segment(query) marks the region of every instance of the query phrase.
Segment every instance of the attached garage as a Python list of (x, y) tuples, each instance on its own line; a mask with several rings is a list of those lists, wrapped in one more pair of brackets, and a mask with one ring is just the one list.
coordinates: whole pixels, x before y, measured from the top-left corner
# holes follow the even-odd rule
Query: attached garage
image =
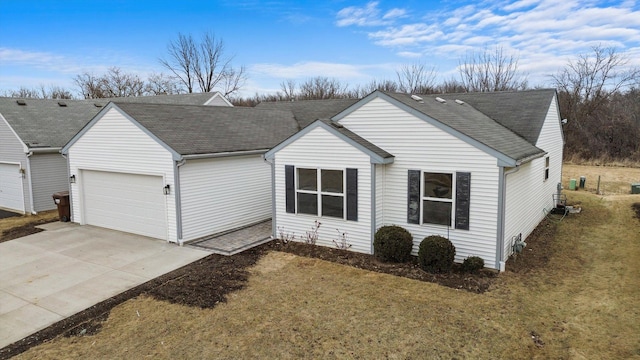
[(163, 192), (164, 181), (162, 176), (156, 176), (136, 174), (99, 171), (81, 170), (83, 203), (85, 223), (88, 224), (161, 239), (167, 239), (167, 227), (166, 198)]
[(62, 150), (69, 163), (71, 206), (71, 221), (83, 224), (88, 224), (181, 243), (224, 232), (271, 219), (271, 168), (261, 157), (268, 149), (296, 132), (298, 125), (291, 111), (265, 109), (177, 105), (110, 103), (79, 132)]
[(0, 208), (4, 208), (17, 211), (24, 212), (23, 187), (21, 169), (19, 164), (4, 163), (0, 163)]

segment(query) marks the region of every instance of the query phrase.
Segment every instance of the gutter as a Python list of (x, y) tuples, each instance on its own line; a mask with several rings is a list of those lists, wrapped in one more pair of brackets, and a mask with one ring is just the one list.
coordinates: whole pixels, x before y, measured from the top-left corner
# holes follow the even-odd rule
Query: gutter
[(526, 157), (520, 160), (517, 160), (516, 163), (516, 167), (529, 162), (538, 158), (540, 158), (545, 156), (549, 153), (547, 152), (542, 152), (544, 153), (540, 153)]
[(204, 154), (200, 154), (182, 155), (182, 159), (186, 160), (203, 159), (212, 158), (229, 157), (236, 156), (255, 155), (262, 154), (266, 153), (269, 149), (260, 149), (258, 150), (235, 151), (229, 152), (224, 152)]
[(276, 187), (275, 180), (275, 159), (271, 163), (263, 154), (263, 161), (270, 165), (271, 171), (271, 192), (272, 200), (271, 198), (272, 206), (271, 210), (272, 214), (272, 236), (274, 239), (277, 238), (276, 217), (277, 216), (276, 211), (276, 190), (275, 185)]
[(44, 148), (29, 148), (29, 152), (33, 154), (55, 153), (60, 153), (62, 149), (61, 147), (48, 147)]
[(505, 272), (506, 263), (504, 260), (504, 242), (505, 220), (505, 210), (506, 206), (505, 202), (506, 196), (506, 190), (507, 176), (520, 170), (520, 166), (517, 166), (505, 172), (505, 167), (500, 167), (499, 184), (498, 218), (496, 258), (495, 268), (501, 272)]

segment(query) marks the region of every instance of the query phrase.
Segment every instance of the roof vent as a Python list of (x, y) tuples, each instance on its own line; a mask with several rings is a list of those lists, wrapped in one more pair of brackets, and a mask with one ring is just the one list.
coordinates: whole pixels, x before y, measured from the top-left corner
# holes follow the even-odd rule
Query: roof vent
[(67, 107), (67, 104), (63, 101), (58, 101), (58, 105), (61, 107)]
[(19, 99), (20, 100), (16, 100), (17, 104), (21, 106), (25, 106), (27, 105), (25, 100)]
[(411, 98), (414, 100), (422, 103), (423, 102), (423, 98), (420, 97), (416, 95), (411, 95)]
[(434, 99), (440, 103), (446, 103), (446, 100), (442, 98), (438, 97), (437, 97)]
[(455, 101), (457, 104), (461, 105), (465, 104), (465, 102), (461, 100), (457, 99)]
[(99, 103), (94, 103), (95, 108), (96, 107), (100, 107), (98, 108), (103, 107), (103, 105)]

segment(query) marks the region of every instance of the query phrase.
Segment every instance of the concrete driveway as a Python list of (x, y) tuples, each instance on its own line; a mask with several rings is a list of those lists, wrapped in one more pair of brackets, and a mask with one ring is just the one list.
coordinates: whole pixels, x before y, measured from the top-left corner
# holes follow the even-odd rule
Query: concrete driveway
[(46, 231), (0, 244), (0, 349), (54, 323), (135, 286), (211, 254), (202, 250), (170, 244), (165, 241), (89, 226), (58, 222), (45, 225)]

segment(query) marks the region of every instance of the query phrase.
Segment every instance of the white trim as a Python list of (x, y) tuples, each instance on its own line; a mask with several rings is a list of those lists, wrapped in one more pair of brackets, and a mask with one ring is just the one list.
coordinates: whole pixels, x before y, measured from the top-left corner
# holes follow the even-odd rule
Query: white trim
[[(455, 229), (455, 224), (456, 184), (456, 172), (440, 171), (429, 171), (421, 170), (420, 187), (420, 225), (431, 226), (446, 226), (452, 229)], [(424, 185), (425, 173), (438, 174), (447, 174), (451, 176), (451, 198), (441, 198), (429, 197), (424, 195)], [(447, 225), (440, 224), (427, 222), (424, 222), (424, 201), (430, 201), (447, 203), (451, 203), (451, 212), (449, 218), (449, 224)]]
[(218, 97), (219, 97), (230, 107), (234, 107), (234, 105), (224, 96), (218, 91), (216, 91), (212, 97), (203, 104), (204, 105), (208, 105)]
[[(296, 210), (296, 215), (308, 215), (320, 217), (329, 217), (329, 218), (346, 220), (347, 197), (346, 196), (346, 168), (328, 168), (316, 167), (294, 166), (294, 174)], [(321, 174), (323, 170), (327, 170), (340, 171), (342, 174), (342, 193), (322, 191), (322, 176)], [(323, 214), (322, 209), (322, 195), (342, 197), (342, 217), (337, 217)], [(299, 213), (298, 193), (313, 194), (317, 196), (317, 214)], [(316, 170), (316, 190), (309, 190), (299, 189), (299, 178), (298, 173), (299, 169)]]

